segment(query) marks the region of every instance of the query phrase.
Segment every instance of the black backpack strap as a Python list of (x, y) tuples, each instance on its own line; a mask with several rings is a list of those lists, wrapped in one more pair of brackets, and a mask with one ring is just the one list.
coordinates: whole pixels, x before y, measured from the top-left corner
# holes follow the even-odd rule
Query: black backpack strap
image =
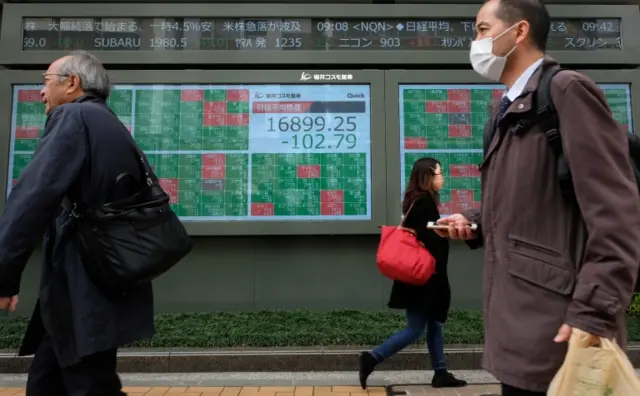
[(485, 124), (483, 132), (483, 161), (486, 156), (488, 151), (488, 149), (492, 141), (493, 137), (495, 133), (495, 123), (490, 120), (488, 120)]
[(536, 113), (535, 117), (546, 137), (549, 144), (557, 159), (557, 175), (562, 195), (568, 203), (573, 203), (575, 200), (570, 170), (567, 162), (563, 154), (562, 141), (559, 129), (559, 118), (551, 96), (551, 82), (554, 76), (559, 72), (563, 70), (560, 66), (555, 65), (543, 69), (539, 85), (536, 91), (534, 101), (535, 109)]
[(634, 162), (636, 167), (640, 168), (640, 137), (634, 133), (630, 131), (627, 132), (627, 137), (630, 156)]

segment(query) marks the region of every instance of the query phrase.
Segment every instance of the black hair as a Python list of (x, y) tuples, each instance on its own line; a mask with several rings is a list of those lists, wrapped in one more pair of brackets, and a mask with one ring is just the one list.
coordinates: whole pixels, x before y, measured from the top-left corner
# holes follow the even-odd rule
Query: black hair
[(533, 45), (542, 52), (546, 52), (547, 41), (550, 28), (550, 17), (543, 0), (499, 0), (498, 8), (496, 14), (497, 18), (509, 25), (515, 24), (519, 21), (524, 20), (528, 22), (530, 26), (530, 35)]
[(439, 160), (431, 157), (424, 157), (417, 160), (413, 165), (411, 173), (404, 195), (402, 207), (402, 213), (406, 214), (412, 204), (423, 195), (430, 194), (436, 203), (437, 205), (439, 202), (439, 193), (433, 189), (433, 181), (436, 176), (435, 171), (438, 165), (441, 165)]

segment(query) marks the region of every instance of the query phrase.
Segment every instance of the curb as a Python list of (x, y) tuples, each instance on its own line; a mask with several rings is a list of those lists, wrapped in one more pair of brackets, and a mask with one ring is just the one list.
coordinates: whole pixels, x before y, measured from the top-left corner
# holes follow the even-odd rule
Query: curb
[[(118, 355), (118, 372), (123, 373), (190, 373), (213, 372), (280, 372), (349, 371), (357, 370), (360, 351), (367, 348), (327, 349), (303, 349), (281, 348), (283, 349), (211, 350), (132, 350), (122, 349)], [(397, 354), (380, 365), (376, 370), (429, 370), (430, 366), (425, 349), (411, 348)], [(452, 370), (481, 370), (483, 350), (481, 347), (468, 347), (464, 348), (447, 348), (445, 352), (448, 368)], [(10, 374), (27, 373), (33, 356), (19, 357), (13, 353), (0, 353), (0, 372)], [(640, 367), (640, 345), (628, 346), (627, 353), (634, 367)]]
[[(357, 387), (358, 393), (350, 396), (366, 396), (360, 388), (357, 371), (334, 371), (330, 372), (232, 372), (218, 373), (214, 372), (200, 373), (118, 373), (124, 386), (129, 387), (292, 387)], [(410, 386), (418, 386), (422, 384), (430, 384), (433, 375), (432, 371), (376, 371), (369, 377), (368, 386), (381, 388), (389, 385), (406, 384)], [(453, 370), (452, 372), (456, 377), (466, 380), (471, 385), (498, 384), (497, 380), (489, 373), (482, 371)], [(0, 388), (24, 388), (27, 381), (28, 374), (0, 374)], [(334, 390), (337, 395), (325, 395), (327, 388), (323, 388), (320, 393), (325, 396), (346, 396), (346, 390)], [(261, 392), (253, 396), (277, 396), (268, 391), (265, 395)], [(413, 396), (427, 396), (422, 391)], [(427, 395), (436, 396), (429, 388)], [(166, 396), (175, 395), (175, 393), (167, 393)], [(381, 393), (372, 396), (385, 396)], [(197, 395), (188, 393), (191, 396)]]

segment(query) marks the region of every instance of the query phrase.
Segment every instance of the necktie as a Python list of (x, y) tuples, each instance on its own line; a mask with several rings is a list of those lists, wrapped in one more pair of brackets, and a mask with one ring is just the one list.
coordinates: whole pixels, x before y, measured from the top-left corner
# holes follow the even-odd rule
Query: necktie
[(507, 96), (504, 96), (501, 100), (499, 109), (498, 114), (497, 121), (498, 121), (502, 118), (512, 102), (511, 101)]

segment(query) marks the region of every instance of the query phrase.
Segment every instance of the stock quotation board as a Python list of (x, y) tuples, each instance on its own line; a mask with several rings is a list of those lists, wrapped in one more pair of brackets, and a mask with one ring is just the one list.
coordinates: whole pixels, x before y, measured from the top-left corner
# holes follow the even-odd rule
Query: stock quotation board
[[(479, 208), (481, 200), (480, 175), (478, 168), (483, 159), (483, 129), (490, 117), (489, 104), (502, 98), (505, 87), (498, 85), (399, 85), (400, 105), (401, 157), (401, 191), (405, 190), (414, 162), (423, 157), (434, 157), (441, 162), (445, 180), (443, 189), (440, 193), (441, 203), (440, 211), (443, 216), (456, 213), (473, 208)], [(630, 88), (629, 84), (600, 84), (600, 88), (604, 91), (607, 101), (616, 120), (628, 130), (632, 131), (632, 122)]]
[[(258, 51), (272, 50), (281, 51), (302, 51), (379, 50), (383, 51), (406, 50), (468, 50), (476, 34), (474, 18), (426, 19), (351, 19), (305, 18), (252, 19), (240, 18), (159, 18), (146, 17), (132, 18), (86, 18), (24, 18), (22, 22), (23, 39), (22, 51), (65, 51), (69, 50), (110, 51), (205, 51), (227, 50)], [(552, 20), (548, 43), (548, 51), (577, 51), (622, 50), (621, 18), (564, 18)]]
[[(370, 85), (316, 85), (116, 85), (107, 103), (130, 131), (153, 167), (164, 189), (171, 197), (171, 205), (183, 221), (242, 220), (272, 220), (285, 221), (308, 220), (371, 220)], [(14, 85), (8, 192), (32, 157), (45, 123), (44, 107), (40, 100), (39, 85)]]

